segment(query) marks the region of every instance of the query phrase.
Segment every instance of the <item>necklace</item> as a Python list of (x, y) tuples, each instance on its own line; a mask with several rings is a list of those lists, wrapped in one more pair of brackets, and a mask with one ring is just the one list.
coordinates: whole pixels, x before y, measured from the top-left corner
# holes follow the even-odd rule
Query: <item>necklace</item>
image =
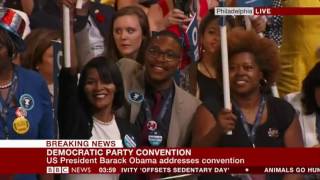
[(9, 88), (12, 84), (12, 80), (10, 80), (7, 84), (1, 85), (0, 84), (0, 89), (4, 89)]
[(214, 80), (214, 77), (212, 73), (211, 74), (208, 68), (205, 64), (206, 63), (201, 62), (200, 63), (204, 68), (206, 72), (212, 80), (213, 78)]

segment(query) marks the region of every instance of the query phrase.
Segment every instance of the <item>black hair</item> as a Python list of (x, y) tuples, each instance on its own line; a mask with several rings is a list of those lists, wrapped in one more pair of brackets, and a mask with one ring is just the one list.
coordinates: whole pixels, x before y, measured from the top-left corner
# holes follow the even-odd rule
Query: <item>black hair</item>
[[(199, 32), (200, 36), (203, 36), (205, 31), (209, 24), (213, 21), (217, 21), (218, 24), (219, 22), (219, 18), (220, 16), (215, 15), (214, 12), (209, 11), (209, 13), (202, 19), (200, 24), (199, 27)], [(236, 21), (234, 17), (232, 16), (226, 16), (226, 21), (227, 25), (231, 27), (232, 28), (236, 26)]]
[[(108, 83), (112, 83), (115, 85), (116, 89), (114, 96), (112, 107), (112, 110), (115, 111), (120, 108), (123, 104), (124, 100), (124, 89), (122, 77), (120, 71), (117, 66), (117, 65), (109, 61), (104, 57), (96, 57), (89, 61), (84, 67), (81, 73), (78, 89), (79, 95), (79, 99), (82, 104), (85, 108), (90, 110), (92, 109), (90, 104), (84, 91), (85, 82), (87, 78), (89, 69), (96, 69), (98, 73), (101, 80), (105, 83), (110, 84)], [(90, 115), (92, 115), (92, 112), (90, 112)]]
[(150, 42), (153, 41), (153, 40), (163, 36), (170, 37), (174, 39), (179, 45), (181, 49), (185, 46), (184, 45), (183, 39), (179, 38), (176, 33), (166, 30), (161, 30), (163, 31), (155, 32), (153, 33), (150, 39)]
[(12, 60), (15, 56), (17, 53), (16, 45), (15, 44), (8, 32), (2, 29), (0, 29), (0, 43), (4, 45), (7, 49), (8, 53), (8, 55), (11, 59)]
[(318, 112), (320, 112), (320, 107), (318, 107), (315, 98), (315, 89), (318, 87), (320, 87), (320, 62), (318, 62), (309, 72), (305, 79), (303, 81), (302, 90), (303, 96), (301, 100), (302, 103), (304, 108), (304, 113), (307, 115), (311, 114), (317, 111)]

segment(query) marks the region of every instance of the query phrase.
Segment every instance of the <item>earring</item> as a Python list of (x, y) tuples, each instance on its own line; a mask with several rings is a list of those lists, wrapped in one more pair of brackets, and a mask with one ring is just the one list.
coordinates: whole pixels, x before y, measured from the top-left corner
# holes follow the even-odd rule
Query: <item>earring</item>
[(12, 60), (15, 59), (16, 55), (17, 54), (12, 54), (11, 58)]
[(206, 50), (204, 49), (202, 49), (202, 53), (206, 53)]
[(265, 87), (269, 84), (268, 83), (267, 79), (264, 78), (260, 80), (260, 83), (261, 87)]

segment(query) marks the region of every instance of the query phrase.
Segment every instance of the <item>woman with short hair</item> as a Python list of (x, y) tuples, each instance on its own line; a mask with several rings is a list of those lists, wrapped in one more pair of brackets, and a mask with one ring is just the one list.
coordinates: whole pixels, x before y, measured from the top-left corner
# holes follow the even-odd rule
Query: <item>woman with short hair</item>
[(53, 89), (54, 91), (53, 85), (54, 77), (53, 73), (54, 65), (53, 48), (52, 41), (57, 40), (60, 36), (59, 32), (53, 30), (41, 28), (34, 30), (27, 36), (25, 40), (27, 47), (25, 51), (21, 54), (20, 59), (21, 66), (22, 66), (28, 69), (31, 69), (40, 73), (45, 79), (47, 83), (51, 96), (53, 96)]
[[(124, 92), (122, 78), (119, 70), (117, 66), (103, 57), (98, 57), (89, 61), (84, 67), (80, 76), (79, 84), (77, 86), (77, 75), (72, 73), (71, 68), (63, 68), (60, 73), (59, 92), (59, 98), (58, 115), (60, 135), (60, 139), (80, 139), (103, 140), (121, 140), (124, 148), (135, 148), (138, 144), (137, 131), (135, 131), (135, 127), (126, 120), (122, 119), (115, 115), (115, 111), (122, 106), (124, 99)], [(96, 175), (68, 175), (64, 177), (68, 180), (77, 180), (93, 178), (96, 179), (119, 179), (119, 174), (98, 174)]]

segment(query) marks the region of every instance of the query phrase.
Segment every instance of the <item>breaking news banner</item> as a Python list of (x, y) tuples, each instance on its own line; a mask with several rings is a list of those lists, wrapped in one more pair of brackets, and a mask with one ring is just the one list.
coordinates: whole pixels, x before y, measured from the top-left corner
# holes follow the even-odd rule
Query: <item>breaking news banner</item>
[(248, 16), (255, 15), (305, 15), (320, 15), (320, 7), (295, 7), (281, 8), (261, 7), (215, 7), (215, 15), (223, 16), (228, 15), (235, 16), (239, 16), (250, 15)]
[(17, 173), (79, 174), (106, 174), (137, 173), (168, 174), (172, 175), (187, 174), (246, 174), (266, 173), (270, 174), (277, 173), (286, 173), (315, 174), (320, 173), (320, 149), (316, 148), (213, 148), (127, 148), (122, 148), (122, 141), (114, 140), (3, 140), (0, 144), (0, 173), (12, 174)]

